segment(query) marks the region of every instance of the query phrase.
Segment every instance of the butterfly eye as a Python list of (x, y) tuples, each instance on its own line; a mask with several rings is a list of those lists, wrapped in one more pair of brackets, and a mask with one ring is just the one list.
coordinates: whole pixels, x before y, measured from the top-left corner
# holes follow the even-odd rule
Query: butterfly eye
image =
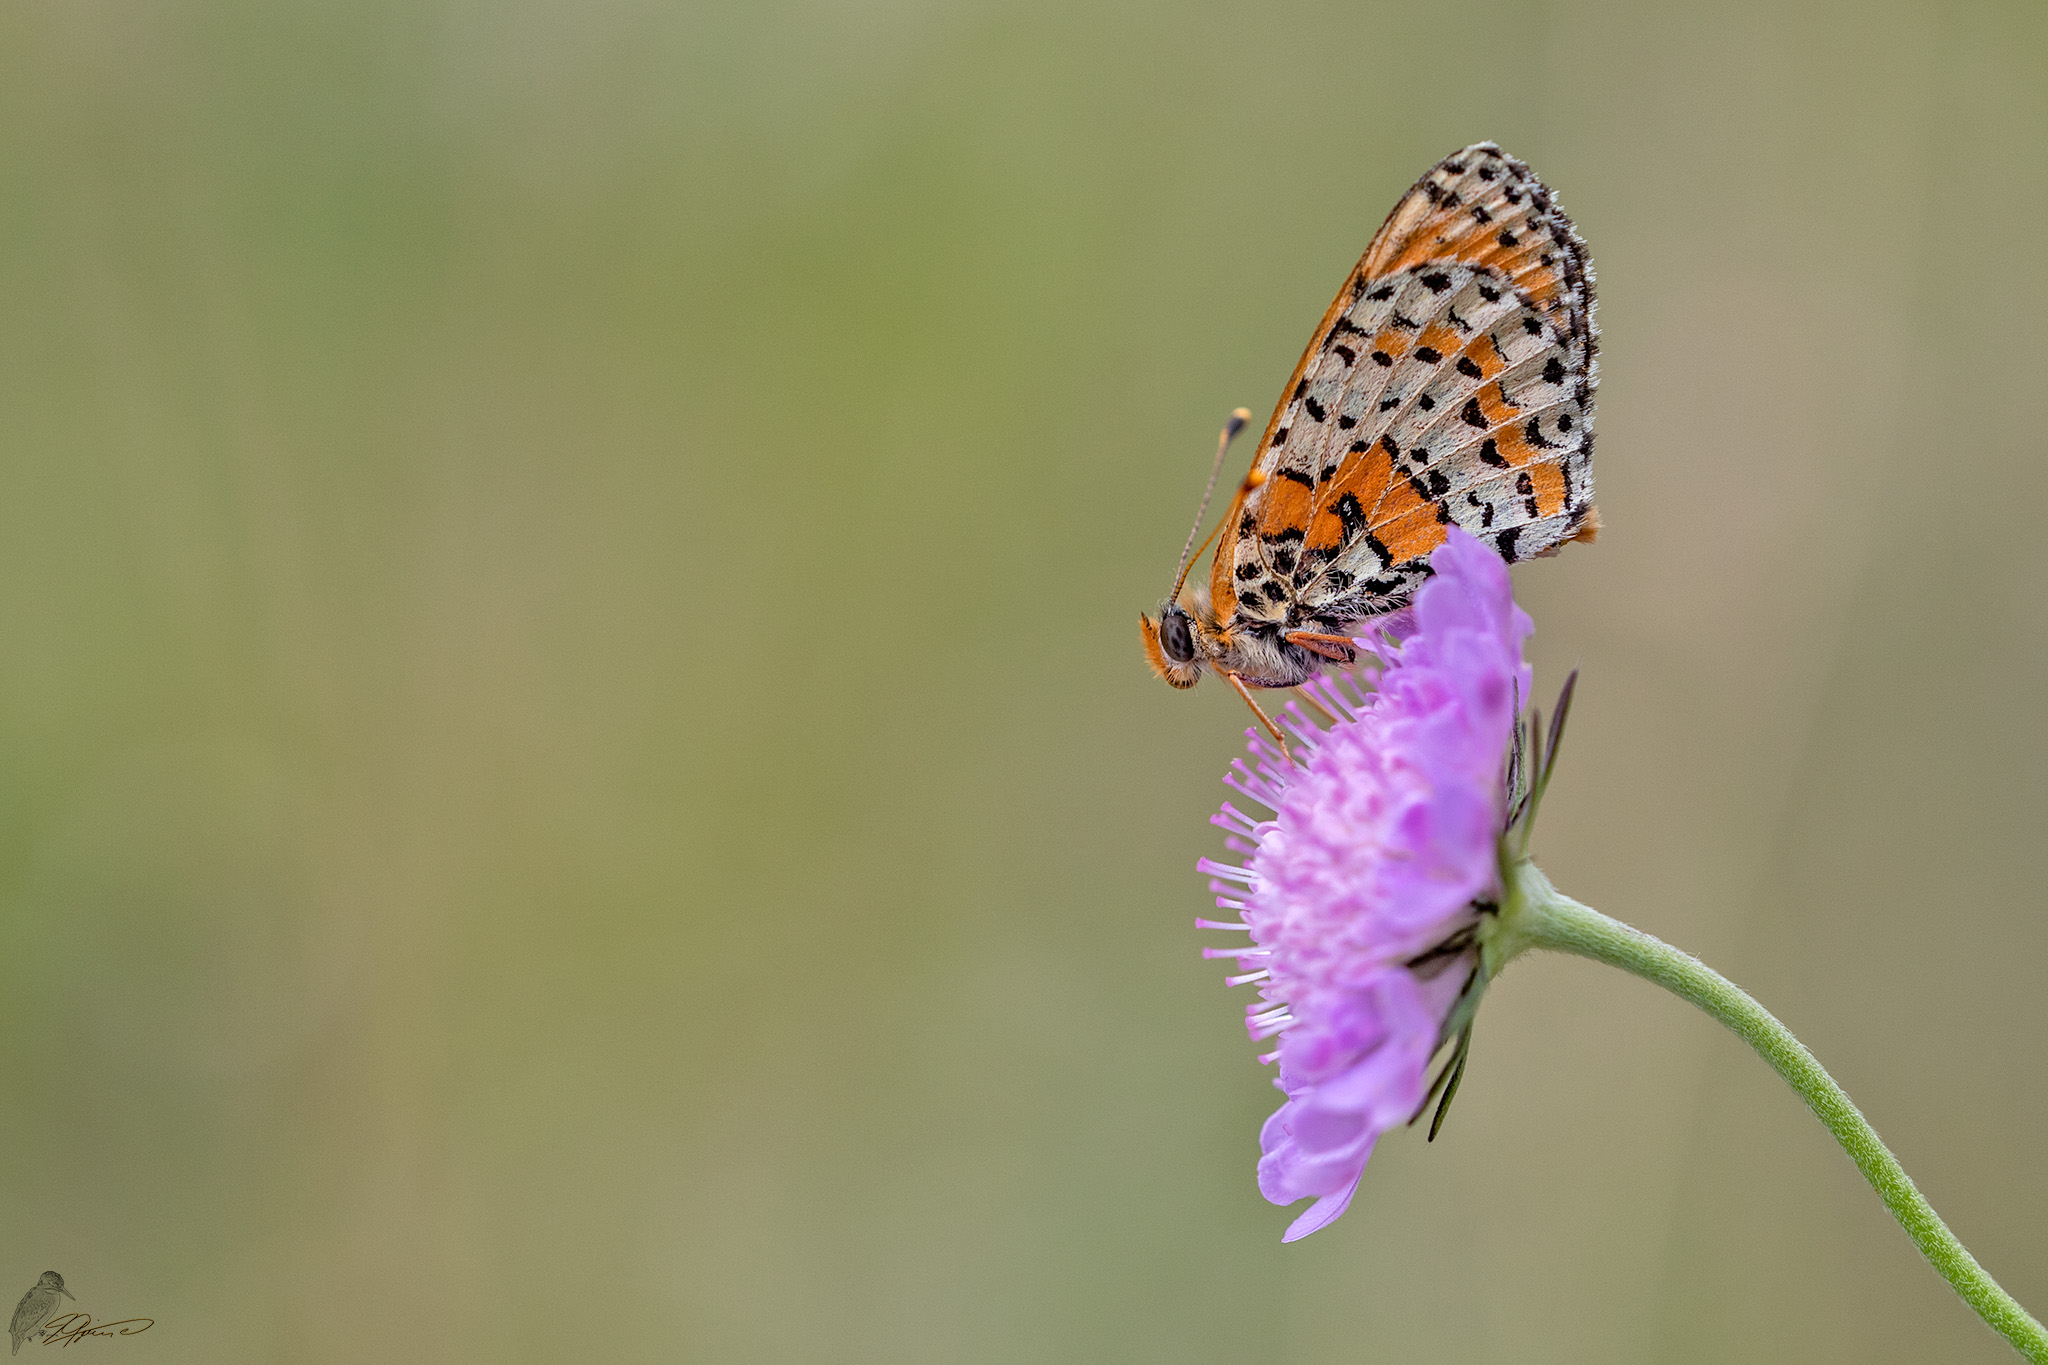
[(1185, 611), (1176, 605), (1169, 604), (1162, 609), (1159, 626), (1159, 637), (1161, 648), (1167, 657), (1176, 663), (1188, 663), (1194, 659), (1194, 647), (1190, 619)]

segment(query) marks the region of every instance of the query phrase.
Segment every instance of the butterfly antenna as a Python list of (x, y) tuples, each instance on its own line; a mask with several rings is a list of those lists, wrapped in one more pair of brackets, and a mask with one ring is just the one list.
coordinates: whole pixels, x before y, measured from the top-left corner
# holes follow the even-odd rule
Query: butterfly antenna
[(1232, 441), (1244, 428), (1251, 418), (1249, 410), (1239, 407), (1232, 412), (1219, 437), (1218, 448), (1197, 516), (1192, 525), (1177, 568), (1175, 581), (1166, 601), (1176, 601), (1183, 585), (1195, 543), (1226, 454)]

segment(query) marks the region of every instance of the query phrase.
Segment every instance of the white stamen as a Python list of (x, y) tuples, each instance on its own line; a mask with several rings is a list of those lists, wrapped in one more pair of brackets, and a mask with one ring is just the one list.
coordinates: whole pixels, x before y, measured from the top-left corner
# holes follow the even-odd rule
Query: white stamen
[(1228, 802), (1224, 802), (1218, 814), (1211, 817), (1211, 823), (1232, 833), (1241, 835), (1256, 840), (1258, 836), (1258, 823)]
[(1248, 798), (1277, 812), (1281, 795), (1281, 791), (1253, 773), (1241, 759), (1233, 759), (1231, 763), (1232, 771), (1223, 777), (1224, 783)]
[(1214, 877), (1241, 882), (1249, 886), (1256, 886), (1257, 875), (1245, 868), (1219, 863), (1206, 857), (1198, 861), (1197, 870)]

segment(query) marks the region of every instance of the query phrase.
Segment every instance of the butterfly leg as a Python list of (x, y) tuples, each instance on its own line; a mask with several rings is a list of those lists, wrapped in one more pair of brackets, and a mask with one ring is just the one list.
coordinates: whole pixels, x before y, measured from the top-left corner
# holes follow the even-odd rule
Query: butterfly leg
[(1326, 705), (1317, 699), (1313, 693), (1304, 687), (1296, 690), (1297, 698), (1319, 714), (1333, 726), (1342, 723), (1342, 719)]
[(1236, 673), (1224, 672), (1224, 676), (1252, 710), (1277, 743), (1285, 760), (1291, 765), (1296, 765), (1283, 732), (1260, 706), (1247, 686)]
[(1349, 665), (1356, 660), (1356, 647), (1349, 636), (1300, 631), (1292, 631), (1285, 634), (1283, 638), (1329, 661), (1344, 665)]

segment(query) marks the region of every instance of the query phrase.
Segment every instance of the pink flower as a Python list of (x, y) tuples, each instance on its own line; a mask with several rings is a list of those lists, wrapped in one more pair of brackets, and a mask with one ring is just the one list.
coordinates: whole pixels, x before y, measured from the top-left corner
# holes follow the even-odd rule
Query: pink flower
[(1205, 950), (1205, 956), (1236, 957), (1245, 970), (1228, 984), (1258, 983), (1261, 1001), (1246, 1011), (1254, 1039), (1279, 1035), (1277, 1085), (1288, 1097), (1261, 1130), (1260, 1190), (1275, 1204), (1317, 1199), (1287, 1230), (1289, 1242), (1327, 1225), (1348, 1206), (1378, 1135), (1417, 1116), (1432, 1089), (1425, 1081), (1432, 1056), (1465, 1029), (1482, 988), (1476, 929), (1499, 895), (1497, 846), (1508, 816), (1507, 761), (1531, 676), (1520, 649), (1532, 623), (1513, 601), (1506, 565), (1482, 543), (1452, 527), (1411, 610), (1376, 623), (1355, 668), (1303, 688), (1337, 723), (1320, 730), (1289, 707), (1304, 766), (1291, 766), (1254, 731), (1251, 766), (1237, 759), (1225, 783), (1276, 813), (1257, 821), (1226, 802), (1217, 818), (1233, 851), (1250, 855), (1244, 867), (1201, 860), (1223, 907), (1241, 912), (1242, 922), (1198, 924), (1249, 931), (1251, 947)]

